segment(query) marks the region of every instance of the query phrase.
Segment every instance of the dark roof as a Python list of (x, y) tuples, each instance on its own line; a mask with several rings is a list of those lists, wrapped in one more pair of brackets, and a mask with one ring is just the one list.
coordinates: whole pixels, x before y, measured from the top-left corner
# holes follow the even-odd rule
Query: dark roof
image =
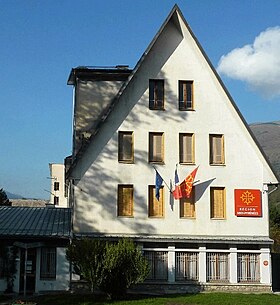
[(127, 67), (129, 66), (123, 65), (118, 65), (120, 66), (110, 67), (84, 67), (84, 66), (73, 68), (72, 69), (69, 76), (67, 83), (69, 85), (76, 85), (77, 78), (78, 79), (86, 80), (90, 80), (117, 81), (123, 81), (127, 80), (128, 76), (131, 74), (132, 70)]
[(71, 210), (67, 208), (26, 207), (25, 207), (0, 206), (0, 238), (14, 237), (19, 238), (69, 238), (71, 230)]

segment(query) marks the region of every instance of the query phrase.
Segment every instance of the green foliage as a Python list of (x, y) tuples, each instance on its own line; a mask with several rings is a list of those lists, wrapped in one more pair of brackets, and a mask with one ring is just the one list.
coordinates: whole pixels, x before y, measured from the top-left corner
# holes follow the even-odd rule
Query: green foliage
[(5, 191), (4, 191), (2, 187), (0, 190), (0, 206), (11, 206), (11, 203), (8, 198)]
[(122, 239), (116, 244), (107, 244), (105, 250), (104, 264), (102, 272), (102, 277), (100, 287), (103, 291), (107, 293), (111, 298), (116, 299), (121, 297), (125, 295), (127, 290), (132, 284), (136, 284), (144, 281), (149, 273), (149, 267), (148, 263), (144, 257), (141, 252), (133, 242), (127, 239)]
[(90, 283), (92, 293), (97, 286), (113, 298), (117, 298), (124, 295), (127, 289), (132, 285), (143, 281), (149, 273), (149, 265), (141, 252), (132, 241), (126, 239), (122, 239), (117, 243), (105, 243), (97, 240), (86, 239), (74, 240), (73, 241), (66, 251), (66, 257), (74, 265), (74, 270)]
[(7, 285), (6, 292), (13, 292), (14, 283), (15, 275), (17, 270), (16, 267), (16, 263), (17, 253), (18, 251), (16, 247), (12, 246), (8, 246), (4, 244), (3, 243), (0, 247), (0, 256), (2, 260), (2, 269), (3, 275), (6, 280)]
[(74, 240), (69, 246), (66, 251), (66, 257), (73, 265), (74, 271), (82, 276), (86, 280), (90, 283), (90, 286), (92, 293), (99, 284), (103, 262), (104, 250), (105, 244), (98, 240), (92, 240), (87, 238), (80, 240)]
[(278, 190), (270, 195), (277, 195), (273, 198), (272, 202), (270, 201), (269, 209), (270, 217), (270, 239), (271, 237), (274, 241), (274, 243), (272, 247), (272, 252), (275, 252), (280, 253), (280, 202), (277, 201), (278, 195), (279, 194), (273, 194), (276, 193), (277, 193)]

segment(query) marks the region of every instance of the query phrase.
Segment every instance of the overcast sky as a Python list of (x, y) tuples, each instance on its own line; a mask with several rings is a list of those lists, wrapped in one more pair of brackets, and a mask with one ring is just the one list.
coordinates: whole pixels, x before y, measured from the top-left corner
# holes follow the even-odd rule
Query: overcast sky
[[(0, 32), (1, 45), (0, 49), (1, 131), (0, 160), (0, 188), (27, 197), (48, 199), (50, 186), (48, 163), (63, 163), (64, 157), (71, 154), (72, 130), (72, 88), (66, 84), (71, 68), (79, 66), (114, 66), (120, 64), (127, 64), (133, 68), (176, 2), (167, 0), (78, 0), (0, 0)], [(280, 120), (280, 0), (183, 0), (177, 2), (184, 16), (212, 62), (217, 69), (229, 91), (248, 123)]]

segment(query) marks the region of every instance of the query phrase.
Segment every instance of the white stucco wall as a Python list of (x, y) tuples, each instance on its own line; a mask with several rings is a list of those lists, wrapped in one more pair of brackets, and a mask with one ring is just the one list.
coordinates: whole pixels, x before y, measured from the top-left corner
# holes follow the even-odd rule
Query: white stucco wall
[[(80, 179), (75, 188), (75, 207), (74, 230), (78, 232), (89, 232), (168, 235), (249, 236), (268, 236), (268, 211), (267, 204), (263, 204), (263, 218), (236, 217), (234, 213), (234, 189), (245, 188), (263, 190), (263, 183), (271, 181), (275, 178), (224, 91), (189, 33), (183, 28), (184, 38), (173, 22), (169, 22), (131, 81), (120, 100), (83, 156), (79, 161), (73, 173), (74, 177)], [(195, 133), (195, 166), (179, 165), (178, 169), (181, 182), (198, 164), (196, 195), (196, 219), (179, 219), (179, 201), (172, 202), (170, 194), (165, 186), (164, 198), (165, 204), (165, 218), (148, 218), (148, 185), (155, 185), (155, 172), (152, 165), (148, 163), (148, 132), (164, 132), (165, 152), (165, 164), (155, 166), (167, 183), (174, 178), (175, 165), (179, 162), (179, 132)], [(117, 184), (134, 184), (134, 218), (117, 217)], [(210, 220), (210, 186), (226, 187), (226, 220)], [(157, 78), (165, 80), (165, 111), (150, 111), (148, 105), (149, 96), (148, 89), (149, 79)], [(134, 164), (118, 164), (118, 131), (134, 131)], [(209, 135), (213, 133), (223, 134), (225, 139), (225, 166), (209, 166)], [(178, 80), (194, 80), (194, 95), (195, 111), (178, 111)], [(209, 180), (214, 180), (204, 189)]]
[[(50, 173), (51, 188), (50, 199), (50, 203), (54, 205), (54, 196), (57, 196), (59, 199), (59, 203), (55, 206), (58, 207), (67, 207), (67, 197), (65, 197), (65, 168), (64, 164), (51, 163), (50, 165), (49, 163)], [(60, 183), (59, 184), (59, 190), (55, 190), (54, 187), (54, 183), (56, 182)]]
[[(56, 279), (54, 280), (41, 280), (40, 277), (40, 268), (37, 268), (36, 279), (36, 286), (35, 288), (36, 292), (49, 291), (59, 291), (68, 290), (70, 281), (69, 264), (65, 256), (66, 249), (64, 248), (57, 248), (57, 252), (56, 273)], [(41, 256), (40, 258), (41, 252), (39, 248), (37, 251), (37, 266), (40, 266)]]

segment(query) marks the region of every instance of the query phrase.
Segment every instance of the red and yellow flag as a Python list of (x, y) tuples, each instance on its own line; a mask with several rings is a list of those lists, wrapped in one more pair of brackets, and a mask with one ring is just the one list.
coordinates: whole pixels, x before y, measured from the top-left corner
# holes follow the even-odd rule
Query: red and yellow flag
[(198, 167), (192, 171), (184, 180), (180, 185), (180, 187), (183, 199), (184, 198), (189, 198), (191, 194), (193, 186), (194, 181)]

